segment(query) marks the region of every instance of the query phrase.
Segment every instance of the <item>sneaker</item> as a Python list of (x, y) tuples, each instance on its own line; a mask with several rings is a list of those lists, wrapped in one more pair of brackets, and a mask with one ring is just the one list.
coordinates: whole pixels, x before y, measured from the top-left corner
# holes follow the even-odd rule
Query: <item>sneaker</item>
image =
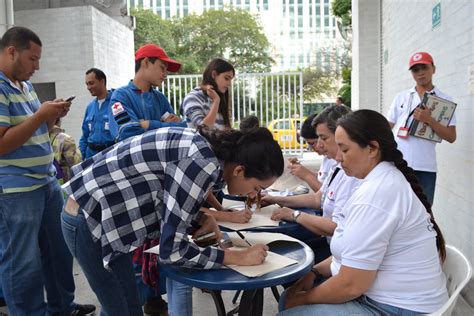
[(71, 313), (70, 315), (72, 316), (89, 315), (95, 315), (96, 306), (89, 304), (75, 304), (75, 308), (74, 309)]
[(143, 307), (144, 309), (144, 314), (150, 316), (168, 316), (168, 306), (166, 302), (160, 297), (162, 296), (158, 296), (150, 299), (146, 301)]

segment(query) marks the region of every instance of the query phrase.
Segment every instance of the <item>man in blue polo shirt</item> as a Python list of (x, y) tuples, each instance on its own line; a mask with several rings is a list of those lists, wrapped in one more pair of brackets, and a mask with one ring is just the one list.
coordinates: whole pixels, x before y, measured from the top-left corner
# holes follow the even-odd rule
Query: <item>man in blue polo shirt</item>
[[(0, 41), (0, 282), (9, 311), (13, 315), (71, 315), (85, 315), (94, 311), (95, 307), (91, 305), (78, 305), (73, 303), (75, 286), (72, 271), (72, 257), (66, 245), (61, 231), (60, 216), (63, 204), (63, 196), (56, 178), (53, 163), (53, 155), (48, 132), (57, 118), (65, 116), (69, 110), (71, 103), (60, 100), (40, 103), (29, 79), (39, 67), (42, 43), (37, 35), (29, 29), (21, 27), (13, 27), (4, 34)], [(44, 301), (44, 288), (47, 294), (47, 305)]]
[(135, 75), (128, 85), (117, 89), (112, 95), (109, 115), (111, 115), (109, 120), (111, 135), (118, 141), (158, 128), (176, 126), (185, 127), (188, 125), (175, 115), (171, 106), (165, 95), (155, 88), (161, 86), (167, 75), (168, 71), (175, 72), (179, 70), (181, 64), (174, 60), (170, 59), (162, 48), (153, 44), (147, 44), (138, 49), (135, 55)]
[(108, 115), (110, 98), (113, 92), (113, 90), (108, 91), (106, 87), (106, 74), (101, 70), (96, 68), (87, 69), (85, 80), (86, 87), (94, 98), (87, 106), (82, 126), (82, 135), (79, 147), (84, 160), (90, 158), (90, 157), (114, 144), (114, 140), (110, 132)]

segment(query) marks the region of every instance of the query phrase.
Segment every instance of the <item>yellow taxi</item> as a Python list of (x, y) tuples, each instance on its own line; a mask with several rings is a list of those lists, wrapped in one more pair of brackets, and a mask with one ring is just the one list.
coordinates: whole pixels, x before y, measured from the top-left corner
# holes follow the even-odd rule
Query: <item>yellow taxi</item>
[[(300, 145), (300, 140), (303, 141), (300, 137), (300, 130), (301, 126), (305, 119), (306, 118), (288, 118), (286, 119), (280, 119), (274, 120), (269, 123), (267, 127), (270, 131), (272, 133), (273, 137), (279, 144), (282, 149), (298, 148)], [(302, 147), (307, 147), (306, 143), (304, 143)]]

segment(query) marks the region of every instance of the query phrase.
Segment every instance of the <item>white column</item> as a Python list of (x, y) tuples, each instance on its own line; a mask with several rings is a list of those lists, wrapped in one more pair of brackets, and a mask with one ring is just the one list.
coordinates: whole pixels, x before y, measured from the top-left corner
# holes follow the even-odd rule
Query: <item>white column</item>
[(13, 8), (13, 0), (0, 0), (0, 34), (3, 35), (9, 28), (13, 26), (14, 21)]
[(352, 109), (366, 108), (380, 111), (381, 107), (381, 47), (380, 16), (381, 0), (352, 0), (352, 26), (353, 30), (352, 37), (352, 91)]

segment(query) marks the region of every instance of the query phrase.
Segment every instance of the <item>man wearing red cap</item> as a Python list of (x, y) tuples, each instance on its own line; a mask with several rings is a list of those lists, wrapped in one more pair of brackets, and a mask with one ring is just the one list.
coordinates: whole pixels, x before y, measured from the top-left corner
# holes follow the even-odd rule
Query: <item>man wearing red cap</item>
[[(135, 56), (135, 75), (128, 85), (115, 90), (110, 101), (109, 121), (110, 131), (116, 142), (121, 141), (132, 136), (143, 134), (147, 131), (172, 126), (187, 127), (186, 123), (176, 116), (166, 96), (154, 87), (160, 87), (166, 78), (168, 72), (176, 72), (182, 67), (180, 63), (169, 58), (165, 51), (159, 46), (152, 44), (146, 44), (137, 50)], [(140, 281), (138, 285), (141, 299), (146, 301), (144, 307), (146, 314), (166, 312), (166, 304), (154, 288), (149, 287)], [(134, 265), (139, 274), (142, 269), (142, 265), (146, 268), (150, 263), (151, 270), (145, 268), (145, 272), (153, 274), (153, 278), (158, 278), (155, 267), (154, 258), (148, 258), (149, 262), (143, 262), (144, 258), (143, 250), (149, 247), (139, 247), (136, 252), (134, 258)]]
[(394, 133), (398, 146), (409, 166), (414, 169), (420, 183), (431, 204), (433, 204), (436, 179), (437, 166), (436, 159), (435, 142), (408, 135), (407, 130), (410, 126), (413, 120), (418, 120), (429, 125), (439, 137), (451, 143), (456, 140), (456, 119), (454, 115), (448, 126), (444, 126), (431, 117), (431, 109), (418, 107), (425, 93), (430, 93), (447, 100), (453, 100), (450, 96), (441, 92), (438, 88), (433, 85), (432, 77), (436, 70), (432, 56), (428, 53), (424, 52), (417, 52), (411, 56), (409, 63), (409, 68), (416, 83), (415, 87), (400, 93), (396, 96), (391, 105), (387, 116)]
[(166, 77), (168, 72), (176, 72), (180, 69), (181, 64), (174, 60), (170, 59), (162, 48), (153, 44), (146, 44), (137, 50), (135, 57), (135, 75), (128, 85), (115, 90), (111, 98), (110, 104), (109, 121), (110, 131), (112, 135), (117, 142), (125, 139), (129, 137), (141, 134), (147, 131), (163, 127), (178, 126), (186, 127), (186, 123), (176, 116), (170, 104), (165, 95), (155, 88), (161, 86)]

